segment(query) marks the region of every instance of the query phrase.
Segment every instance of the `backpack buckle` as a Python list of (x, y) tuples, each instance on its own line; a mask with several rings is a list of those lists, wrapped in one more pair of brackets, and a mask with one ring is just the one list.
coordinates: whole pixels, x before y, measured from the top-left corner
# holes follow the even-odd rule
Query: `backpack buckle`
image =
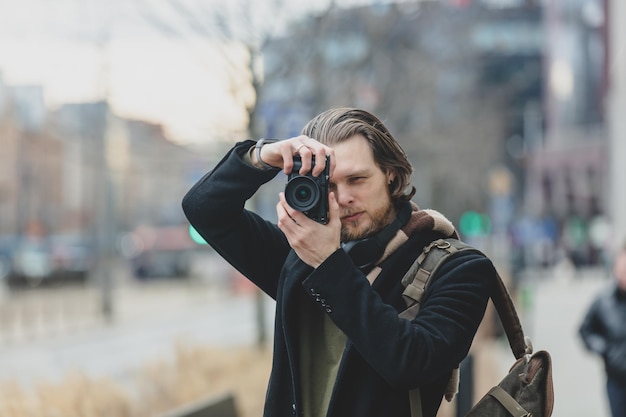
[(439, 249), (445, 250), (451, 247), (451, 243), (445, 240), (441, 239), (434, 242), (434, 245)]

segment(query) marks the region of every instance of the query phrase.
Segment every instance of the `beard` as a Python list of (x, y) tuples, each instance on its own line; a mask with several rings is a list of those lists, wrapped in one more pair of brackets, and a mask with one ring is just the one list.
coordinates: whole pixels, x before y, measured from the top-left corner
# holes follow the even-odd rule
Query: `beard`
[(378, 208), (370, 214), (371, 223), (365, 227), (359, 228), (357, 222), (342, 225), (341, 230), (341, 241), (343, 242), (359, 240), (374, 234), (384, 228), (389, 222), (393, 208), (392, 202), (388, 201), (385, 205)]

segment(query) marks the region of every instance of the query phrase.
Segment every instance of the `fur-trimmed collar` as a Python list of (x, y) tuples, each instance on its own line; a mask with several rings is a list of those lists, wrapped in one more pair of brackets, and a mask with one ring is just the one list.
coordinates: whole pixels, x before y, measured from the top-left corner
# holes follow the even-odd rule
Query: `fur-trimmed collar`
[(435, 210), (429, 209), (420, 209), (414, 202), (410, 202), (413, 210), (409, 219), (407, 222), (388, 243), (382, 256), (376, 263), (376, 265), (367, 275), (368, 281), (372, 284), (381, 271), (380, 264), (392, 254), (397, 249), (409, 239), (409, 237), (415, 233), (438, 232), (446, 237), (459, 238), (458, 234), (453, 224), (441, 213)]

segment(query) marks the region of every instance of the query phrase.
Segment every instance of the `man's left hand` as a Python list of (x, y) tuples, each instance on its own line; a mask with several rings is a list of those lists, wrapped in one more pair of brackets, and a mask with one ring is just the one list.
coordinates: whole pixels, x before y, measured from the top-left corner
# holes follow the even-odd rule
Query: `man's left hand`
[(294, 209), (287, 203), (283, 192), (281, 192), (276, 208), (278, 217), (278, 226), (285, 234), (291, 246), (302, 261), (311, 266), (315, 269), (340, 247), (340, 240), (341, 224), (339, 212), (339, 207), (333, 192), (329, 193), (329, 222), (325, 226), (309, 218), (303, 213)]

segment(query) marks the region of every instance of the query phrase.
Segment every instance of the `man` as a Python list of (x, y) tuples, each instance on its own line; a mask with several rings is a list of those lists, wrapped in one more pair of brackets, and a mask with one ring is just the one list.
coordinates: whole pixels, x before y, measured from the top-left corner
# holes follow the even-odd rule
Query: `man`
[(616, 282), (595, 298), (583, 319), (579, 331), (582, 339), (587, 349), (603, 358), (607, 379), (606, 386), (610, 409), (613, 417), (621, 417), (626, 416), (626, 243), (616, 256), (613, 266), (613, 275)]
[[(420, 314), (410, 322), (397, 316), (406, 306), (403, 300), (401, 279), (424, 247), (436, 238), (456, 236), (454, 226), (434, 210), (421, 210), (410, 200), (416, 190), (410, 184), (412, 168), (400, 146), (380, 120), (366, 111), (349, 108), (338, 108), (323, 112), (308, 123), (300, 136), (272, 143), (247, 141), (237, 144), (214, 169), (202, 178), (184, 197), (183, 208), (190, 222), (214, 249), (238, 270), (276, 300), (274, 357), (264, 411), (266, 417), (298, 416), (311, 417), (362, 417), (411, 416), (408, 391), (420, 387), (423, 416), (431, 417), (436, 415), (452, 371), (467, 354), (491, 293), (494, 274), (493, 266), (487, 258), (473, 253), (464, 253), (449, 260), (441, 269), (423, 296)], [(330, 156), (329, 221), (324, 225), (289, 207), (282, 192), (276, 207), (278, 222), (273, 224), (244, 209), (245, 201), (282, 169), (287, 175), (291, 172), (296, 154), (302, 159), (301, 175), (308, 173), (315, 156), (312, 174), (317, 177), (325, 170), (325, 156)], [(383, 250), (372, 249), (372, 242), (381, 240)]]

